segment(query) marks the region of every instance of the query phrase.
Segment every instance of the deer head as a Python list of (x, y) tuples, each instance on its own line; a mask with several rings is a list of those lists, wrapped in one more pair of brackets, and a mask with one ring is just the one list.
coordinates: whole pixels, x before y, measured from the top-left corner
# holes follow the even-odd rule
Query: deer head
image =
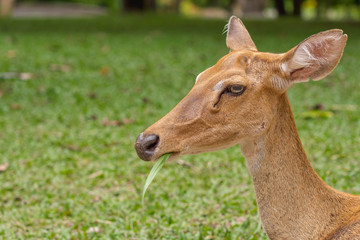
[(136, 150), (140, 158), (147, 161), (156, 159), (167, 153), (172, 153), (172, 158), (182, 155), (194, 154), (223, 149), (261, 135), (265, 133), (274, 120), (274, 117), (280, 98), (293, 83), (308, 81), (309, 77), (315, 80), (319, 80), (327, 75), (333, 70), (340, 60), (347, 38), (341, 30), (335, 29), (319, 33), (308, 38), (284, 54), (276, 54), (259, 52), (242, 22), (234, 16), (229, 19), (226, 42), (230, 52), (219, 60), (215, 65), (207, 69), (198, 75), (194, 86), (185, 98), (172, 110), (166, 115), (139, 135), (135, 145)]

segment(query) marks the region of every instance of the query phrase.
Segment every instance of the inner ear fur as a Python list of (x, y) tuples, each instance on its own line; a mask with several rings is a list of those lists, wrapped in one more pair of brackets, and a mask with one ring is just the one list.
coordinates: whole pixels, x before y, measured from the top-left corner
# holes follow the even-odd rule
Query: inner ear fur
[(285, 74), (290, 83), (308, 81), (310, 77), (314, 80), (319, 80), (330, 74), (337, 65), (341, 58), (347, 39), (347, 35), (342, 33), (344, 31), (337, 29), (325, 31), (309, 37), (285, 54), (280, 65), (281, 69)]

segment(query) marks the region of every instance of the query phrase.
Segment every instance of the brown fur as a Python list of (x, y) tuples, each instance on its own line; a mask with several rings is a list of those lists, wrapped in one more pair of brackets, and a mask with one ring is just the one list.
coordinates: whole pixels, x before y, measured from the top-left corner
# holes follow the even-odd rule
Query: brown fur
[[(222, 58), (212, 67), (203, 72), (189, 94), (171, 111), (164, 117), (145, 131), (143, 136), (155, 134), (159, 136), (160, 140), (151, 159), (156, 159), (166, 153), (172, 153), (173, 158), (181, 155), (198, 153), (223, 149), (239, 142), (253, 180), (259, 212), (263, 226), (270, 239), (310, 239), (337, 240), (360, 239), (360, 197), (334, 190), (323, 181), (312, 168), (300, 141), (286, 91), (295, 82), (307, 81), (310, 77), (318, 80), (329, 74), (340, 60), (347, 37), (341, 30), (330, 30), (310, 37), (285, 54), (275, 54), (258, 52), (247, 31), (239, 19), (232, 17), (229, 22), (229, 30), (226, 43), (232, 51)], [(224, 93), (228, 86), (244, 85), (246, 89), (242, 95), (234, 96)], [(243, 34), (238, 41), (236, 34)]]

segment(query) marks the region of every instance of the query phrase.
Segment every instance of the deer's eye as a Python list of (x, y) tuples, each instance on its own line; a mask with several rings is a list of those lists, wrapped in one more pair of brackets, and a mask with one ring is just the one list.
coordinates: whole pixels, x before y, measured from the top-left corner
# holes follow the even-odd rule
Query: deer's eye
[(225, 93), (232, 95), (241, 95), (246, 89), (246, 87), (242, 85), (231, 85), (233, 86), (229, 86), (225, 91)]

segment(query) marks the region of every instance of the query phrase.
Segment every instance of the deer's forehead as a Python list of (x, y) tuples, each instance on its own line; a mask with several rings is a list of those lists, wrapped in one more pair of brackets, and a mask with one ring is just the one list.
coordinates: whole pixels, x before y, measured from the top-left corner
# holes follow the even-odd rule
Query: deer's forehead
[(220, 79), (226, 76), (227, 75), (232, 74), (235, 72), (244, 72), (246, 67), (244, 63), (244, 61), (249, 61), (247, 60), (251, 57), (244, 54), (238, 53), (229, 53), (220, 59), (214, 66), (210, 67), (199, 74), (196, 79), (196, 82), (200, 81), (199, 80), (208, 82), (215, 79)]
[(214, 66), (220, 70), (228, 70), (233, 68), (242, 69), (240, 68), (245, 69), (245, 68), (250, 62), (253, 57), (254, 54), (251, 52), (231, 52), (220, 59)]
[(257, 84), (262, 84), (264, 79), (269, 76), (263, 76), (270, 70), (274, 68), (274, 64), (279, 56), (279, 54), (265, 53), (261, 52), (247, 51), (239, 51), (237, 52), (232, 52), (228, 54), (223, 57), (213, 66), (207, 69), (198, 75), (195, 82), (201, 81), (201, 84), (212, 85), (218, 84), (218, 86), (227, 79), (235, 75), (240, 77), (239, 79), (246, 79), (250, 82), (247, 83)]

